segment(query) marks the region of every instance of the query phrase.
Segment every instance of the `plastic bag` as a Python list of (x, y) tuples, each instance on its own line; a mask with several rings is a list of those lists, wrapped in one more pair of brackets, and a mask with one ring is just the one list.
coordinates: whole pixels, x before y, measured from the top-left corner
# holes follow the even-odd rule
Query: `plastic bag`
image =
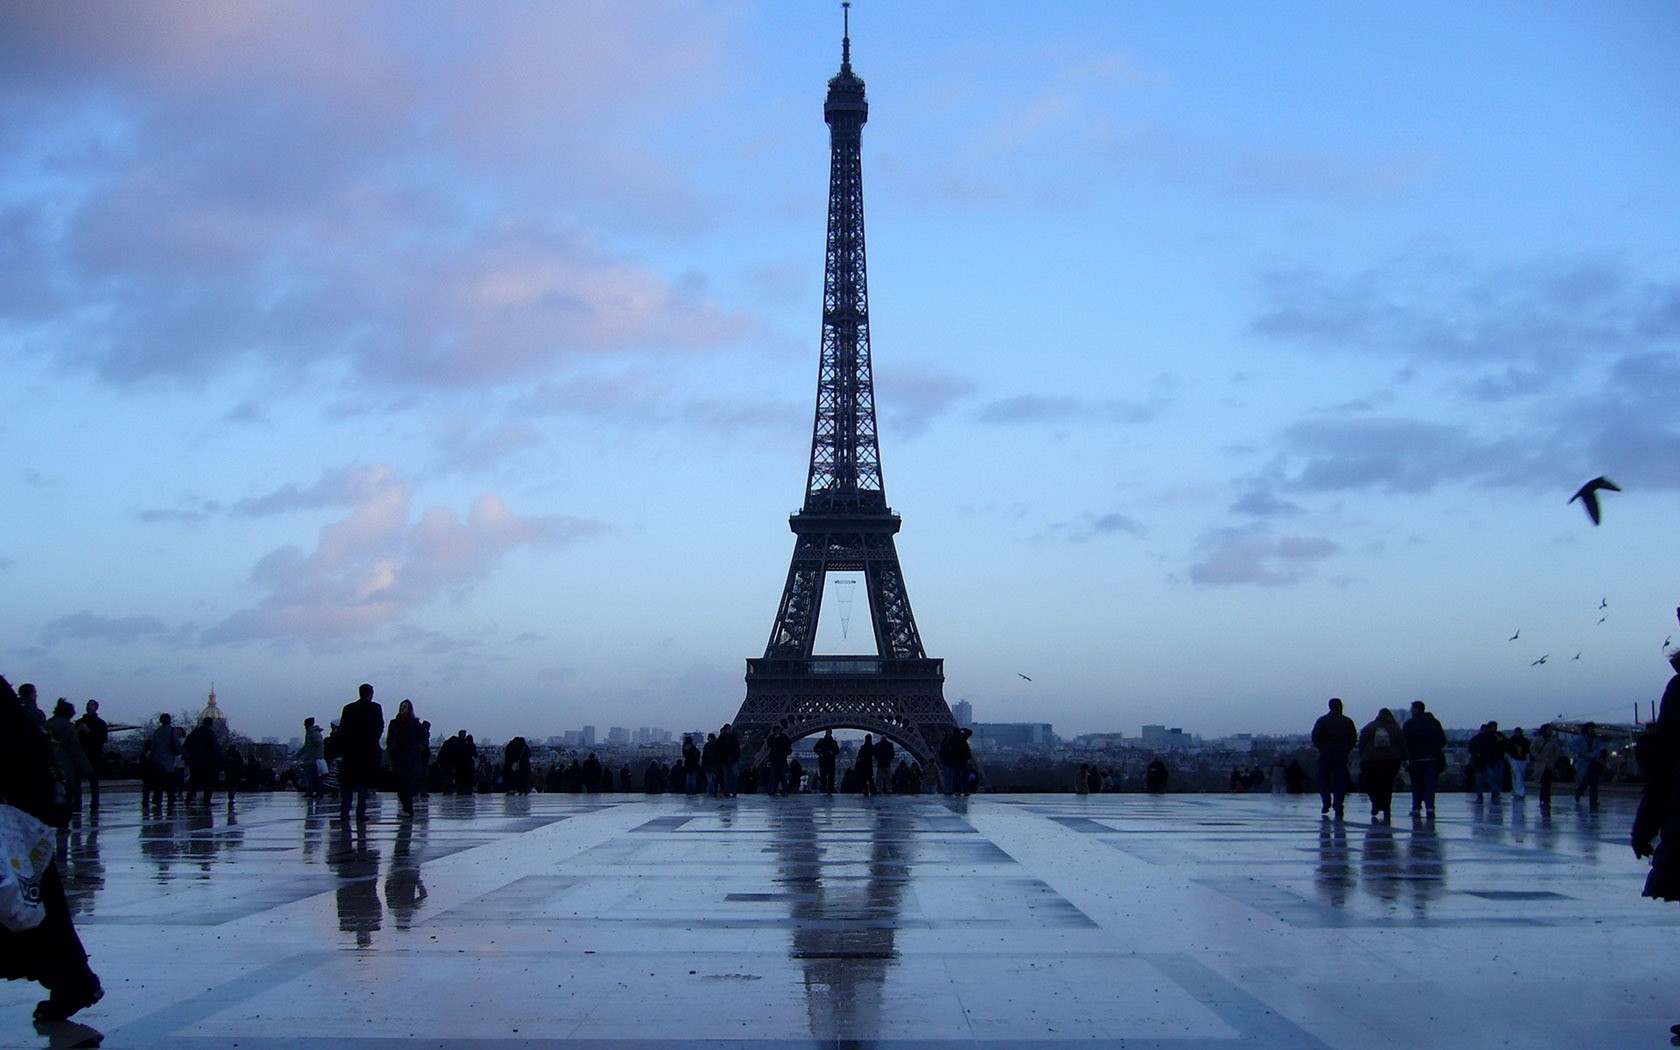
[(45, 913), (41, 898), (41, 879), (54, 858), (56, 836), (49, 826), (12, 806), (0, 804), (0, 925), (17, 932), (33, 929), (43, 921)]

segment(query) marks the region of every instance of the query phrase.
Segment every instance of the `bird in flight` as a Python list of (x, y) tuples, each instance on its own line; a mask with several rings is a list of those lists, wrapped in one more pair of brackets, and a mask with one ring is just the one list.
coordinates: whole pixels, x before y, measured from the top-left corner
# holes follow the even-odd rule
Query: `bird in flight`
[[(1507, 640), (1510, 641), (1516, 641), (1520, 635), (1520, 628)], [(1677, 618), (1680, 618), (1680, 609), (1677, 609)]]
[(1601, 602), (1598, 608), (1601, 610), (1607, 608), (1607, 598), (1601, 598)]
[(1607, 619), (1607, 617), (1602, 617), (1597, 621), (1598, 625), (1602, 625)]
[(1018, 673), (1018, 677), (1030, 682), (1033, 680), (1028, 676), (1023, 673)]
[(1601, 516), (1598, 494), (1599, 490), (1621, 491), (1620, 487), (1604, 476), (1600, 476), (1583, 485), (1571, 498), (1568, 502), (1581, 500), (1588, 515), (1594, 525), (1599, 525)]
[(1578, 652), (1572, 659), (1574, 661), (1579, 661), (1582, 654)]
[(1550, 654), (1546, 654), (1531, 663), (1531, 666), (1539, 666), (1547, 662)]
[(1662, 644), (1662, 648), (1667, 648), (1672, 642), (1672, 635), (1667, 636)]

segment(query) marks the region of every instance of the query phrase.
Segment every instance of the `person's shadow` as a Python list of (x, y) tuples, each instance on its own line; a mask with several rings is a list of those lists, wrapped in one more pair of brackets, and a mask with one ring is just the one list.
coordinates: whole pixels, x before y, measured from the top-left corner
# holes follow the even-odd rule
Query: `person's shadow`
[(366, 829), (363, 825), (353, 841), (348, 828), (341, 834), (336, 848), (327, 858), (329, 866), (340, 880), (336, 893), (340, 931), (353, 934), (357, 948), (371, 947), (373, 934), (381, 928), (383, 910), (378, 893), (379, 853), (368, 844)]
[[(387, 871), (384, 889), (386, 905), (391, 909), (398, 931), (410, 929), (420, 904), (427, 898), (427, 891), (421, 879), (420, 861), (414, 851), (414, 821), (404, 820), (399, 826), (393, 848), (391, 863)], [(421, 847), (423, 851), (425, 838), (422, 824)]]
[(104, 1036), (102, 1032), (88, 1025), (71, 1020), (57, 1021), (47, 1021), (35, 1020), (34, 1025), (35, 1033), (48, 1040), (46, 1045), (51, 1048), (92, 1048), (101, 1046)]

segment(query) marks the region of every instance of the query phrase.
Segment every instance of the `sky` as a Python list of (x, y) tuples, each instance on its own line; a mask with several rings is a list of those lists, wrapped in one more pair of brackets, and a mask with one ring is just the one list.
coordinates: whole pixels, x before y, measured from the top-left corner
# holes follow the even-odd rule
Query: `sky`
[[(822, 96), (840, 61), (841, 9), (831, 2), (97, 3), (16, 1), (0, 6), (0, 492), (0, 673), (126, 721), (197, 707), (213, 685), (236, 730), (286, 739), (372, 682), (389, 712), (405, 696), (439, 728), (494, 739), (608, 725), (716, 728), (740, 707), (746, 658), (763, 654), (793, 549), (786, 518), (803, 500), (816, 383), (828, 154)], [(903, 522), (897, 548), (923, 643), (979, 720), (1049, 722), (1063, 736), (1164, 724), (1200, 734), (1303, 732), (1336, 694), (1356, 720), (1421, 697), (1451, 726), (1533, 724), (1559, 715), (1623, 721), (1662, 692), (1680, 595), (1674, 555), (1680, 496), (1680, 8), (1669, 2), (1416, 4), (858, 1), (851, 11), (852, 57), (872, 104), (863, 147), (873, 353), (885, 493)], [(1569, 495), (1599, 474), (1616, 481), (1596, 528)]]

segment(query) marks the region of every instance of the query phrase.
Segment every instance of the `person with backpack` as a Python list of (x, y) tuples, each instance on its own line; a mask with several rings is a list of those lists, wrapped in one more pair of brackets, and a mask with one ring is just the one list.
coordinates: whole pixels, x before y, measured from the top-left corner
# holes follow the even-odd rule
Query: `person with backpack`
[[(39, 897), (45, 917), (35, 928), (18, 931), (0, 925), (0, 975), (9, 980), (29, 980), (41, 984), (50, 994), (33, 1009), (36, 1021), (59, 1022), (100, 1001), (105, 993), (97, 976), (89, 967), (87, 953), (77, 934), (55, 857), (39, 879)], [(55, 772), (52, 745), (43, 729), (25, 712), (25, 705), (6, 678), (0, 675), (0, 801), (52, 827), (61, 827), (69, 818), (67, 795)]]
[(1396, 779), (1407, 754), (1406, 742), (1402, 728), (1391, 709), (1381, 708), (1374, 719), (1362, 729), (1359, 736), (1360, 770), (1363, 789), (1370, 800), (1372, 819), (1392, 823), (1392, 800)]

